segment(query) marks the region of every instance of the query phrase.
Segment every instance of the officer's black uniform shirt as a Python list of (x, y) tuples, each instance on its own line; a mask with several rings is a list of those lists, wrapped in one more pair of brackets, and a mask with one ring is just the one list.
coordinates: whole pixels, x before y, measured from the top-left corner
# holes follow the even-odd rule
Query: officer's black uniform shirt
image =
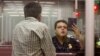
[(55, 35), (52, 39), (54, 45), (56, 49), (56, 53), (69, 53), (70, 52), (75, 53), (79, 51), (80, 51), (80, 46), (79, 41), (74, 38), (70, 37), (67, 38), (66, 36), (66, 40), (62, 43), (64, 44), (60, 44), (60, 43)]

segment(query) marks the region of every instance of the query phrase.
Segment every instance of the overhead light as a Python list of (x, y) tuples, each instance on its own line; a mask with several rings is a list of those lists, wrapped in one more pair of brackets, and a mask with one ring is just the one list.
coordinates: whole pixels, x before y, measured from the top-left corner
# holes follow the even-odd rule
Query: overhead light
[(9, 15), (12, 16), (20, 16), (18, 15)]
[(39, 2), (42, 4), (55, 4), (55, 2)]
[(50, 7), (54, 5), (49, 4), (47, 5), (43, 5), (43, 7)]
[(22, 14), (25, 12), (16, 12)]
[(16, 9), (19, 10), (24, 10), (22, 9)]
[(18, 13), (16, 12), (7, 12), (10, 13)]
[(50, 15), (41, 15), (43, 16), (47, 16), (48, 17)]
[(15, 5), (21, 6), (25, 5), (22, 3), (15, 3)]
[(10, 13), (18, 13), (23, 14), (25, 12), (7, 12)]
[(42, 14), (48, 14), (50, 12), (42, 12)]
[(2, 9), (5, 10), (13, 10), (15, 9), (5, 8), (7, 9)]

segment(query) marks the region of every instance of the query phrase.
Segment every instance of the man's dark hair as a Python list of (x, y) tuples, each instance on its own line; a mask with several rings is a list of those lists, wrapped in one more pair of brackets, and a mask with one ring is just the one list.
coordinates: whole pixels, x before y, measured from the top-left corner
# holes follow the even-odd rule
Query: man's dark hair
[(41, 7), (39, 3), (35, 2), (31, 2), (27, 4), (24, 8), (24, 13), (25, 17), (33, 17), (37, 18), (41, 13), (42, 8)]
[(62, 22), (66, 24), (67, 26), (67, 22), (64, 20), (59, 20), (57, 21), (56, 21), (54, 26), (56, 30), (56, 28), (58, 23)]

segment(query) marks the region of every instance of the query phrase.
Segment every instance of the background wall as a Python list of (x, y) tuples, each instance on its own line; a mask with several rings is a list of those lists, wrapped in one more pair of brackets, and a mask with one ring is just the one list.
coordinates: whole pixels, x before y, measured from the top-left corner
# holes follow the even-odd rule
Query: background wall
[[(1, 42), (6, 42), (11, 41), (12, 37), (13, 29), (17, 23), (23, 20), (24, 20), (24, 16), (23, 9), (24, 5), (32, 1), (3, 1), (2, 8), (0, 9), (3, 9), (2, 13), (0, 13), (1, 16), (2, 14), (2, 17), (0, 17), (0, 36)], [(54, 26), (55, 21), (59, 20), (60, 19), (65, 19), (67, 21), (69, 17), (72, 17), (73, 16), (74, 8), (74, 1), (60, 1), (56, 0), (58, 1), (40, 1), (41, 4), (43, 9), (41, 10), (43, 10), (42, 13), (42, 22), (46, 23), (48, 26), (51, 36), (54, 36), (55, 35)], [(84, 31), (84, 5), (83, 1), (82, 3), (78, 2), (80, 3), (78, 7), (79, 7), (80, 10), (79, 10), (81, 14), (80, 18), (79, 16), (77, 23), (78, 21), (77, 25), (82, 32)], [(73, 33), (68, 33), (71, 34)]]

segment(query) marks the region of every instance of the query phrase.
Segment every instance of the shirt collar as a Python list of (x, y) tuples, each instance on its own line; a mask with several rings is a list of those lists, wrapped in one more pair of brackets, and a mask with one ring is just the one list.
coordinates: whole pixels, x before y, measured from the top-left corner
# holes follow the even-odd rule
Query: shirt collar
[(24, 19), (28, 20), (33, 21), (38, 21), (36, 18), (32, 17), (27, 17)]
[(56, 44), (60, 46), (62, 46), (62, 45), (58, 40), (56, 36), (54, 36), (54, 40), (55, 44)]

